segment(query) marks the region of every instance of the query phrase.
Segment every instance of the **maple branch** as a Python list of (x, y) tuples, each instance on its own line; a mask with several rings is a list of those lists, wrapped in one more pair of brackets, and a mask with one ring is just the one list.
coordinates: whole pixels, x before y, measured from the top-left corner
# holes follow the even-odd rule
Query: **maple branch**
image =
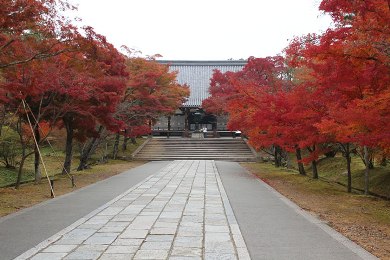
[(1, 51), (10, 45), (16, 40), (14, 39), (12, 39), (10, 40), (2, 46), (0, 47), (0, 51)]
[(48, 54), (38, 53), (34, 55), (29, 58), (22, 60), (16, 61), (6, 64), (0, 64), (0, 68), (4, 68), (20, 64), (27, 63), (33, 60), (38, 59), (43, 59), (51, 57), (56, 56), (67, 51), (65, 48), (64, 50), (63, 50)]
[(50, 50), (54, 48), (57, 44), (64, 43), (71, 41), (72, 40), (67, 40), (65, 41), (60, 41), (55, 43), (46, 50), (39, 53), (37, 53), (30, 57), (23, 60), (16, 61), (4, 64), (0, 64), (0, 69), (16, 65), (21, 64), (27, 63), (33, 60), (39, 59), (40, 60), (59, 55), (66, 52), (73, 52), (77, 50), (73, 50), (70, 48), (66, 48), (62, 50), (51, 53), (48, 53)]

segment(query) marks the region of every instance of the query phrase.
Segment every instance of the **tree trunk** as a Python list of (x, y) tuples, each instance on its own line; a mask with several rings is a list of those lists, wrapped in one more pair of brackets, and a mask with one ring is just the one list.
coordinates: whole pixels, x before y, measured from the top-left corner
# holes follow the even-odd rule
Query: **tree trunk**
[(88, 161), (92, 153), (94, 147), (99, 137), (103, 130), (103, 126), (100, 126), (98, 132), (98, 137), (94, 137), (83, 151), (80, 157), (80, 161), (77, 171), (81, 171), (87, 168), (88, 164)]
[[(17, 133), (18, 131), (21, 147), (22, 148), (21, 161), (19, 167), (19, 169), (17, 179), (15, 186), (16, 189), (18, 189), (20, 185), (22, 176), (22, 172), (26, 155), (25, 156), (26, 150), (26, 145), (23, 138), (23, 131), (21, 126), (22, 124), (22, 120), (20, 115), (16, 125)], [(30, 153), (31, 154), (34, 152)]]
[(131, 137), (131, 141), (133, 145), (137, 144), (136, 138), (135, 137)]
[(150, 133), (149, 136), (153, 135), (152, 134), (152, 130), (151, 132), (152, 128), (152, 121), (153, 120), (149, 119), (149, 124), (148, 122), (149, 126)]
[(127, 150), (127, 146), (129, 138), (130, 137), (127, 137), (125, 136), (123, 140), (122, 147), (122, 151), (126, 151)]
[(365, 169), (365, 179), (364, 190), (364, 194), (367, 195), (369, 194), (369, 168), (370, 170), (369, 163), (369, 152), (367, 146), (364, 146), (364, 151)]
[(1, 104), (0, 113), (0, 137), (2, 134), (2, 129), (5, 123), (6, 117), (7, 116), (6, 109), (3, 104), (2, 106)]
[(318, 173), (317, 164), (316, 160), (313, 160), (312, 163), (312, 175), (313, 173), (312, 178), (314, 179), (318, 179)]
[(386, 156), (383, 155), (380, 163), (381, 166), (387, 166), (387, 160)]
[(369, 156), (368, 161), (368, 168), (370, 169), (374, 169), (374, 163), (373, 158), (370, 158)]
[(22, 176), (23, 168), (26, 158), (31, 155), (35, 152), (33, 151), (27, 154), (25, 154), (24, 155), (25, 151), (23, 151), (23, 155), (20, 162), (19, 166), (17, 179), (15, 185), (15, 189), (18, 189), (20, 187)]
[(121, 133), (117, 132), (115, 138), (115, 140), (113, 150), (113, 159), (115, 160), (117, 158), (119, 147), (120, 138), (120, 134)]
[[(312, 160), (312, 178), (314, 179), (318, 179), (318, 173), (317, 164), (316, 160)], [(310, 153), (314, 153), (316, 149), (316, 145), (313, 145), (313, 148), (309, 147), (307, 148)]]
[(35, 182), (36, 184), (40, 183), (42, 176), (41, 177), (40, 162), (40, 158), (39, 147), (38, 147), (40, 140), (40, 134), (38, 126), (37, 126), (34, 131), (34, 133), (36, 140), (37, 145), (34, 148), (34, 164)]
[(275, 167), (280, 167), (281, 165), (281, 163), (279, 153), (279, 147), (275, 145), (274, 146), (274, 153)]
[(127, 149), (127, 145), (129, 137), (127, 135), (127, 129), (125, 129), (124, 132), (124, 137), (122, 145), (122, 151), (126, 151)]
[(74, 133), (73, 122), (73, 118), (67, 118), (67, 117), (63, 119), (63, 120), (66, 131), (67, 136), (66, 137), (65, 157), (62, 173), (63, 174), (70, 174), (71, 170), (71, 166), (73, 149), (73, 141)]
[(289, 152), (285, 151), (284, 156), (286, 161), (286, 165), (287, 169), (289, 169), (293, 168), (292, 166), (290, 157)]
[(351, 168), (351, 163), (350, 150), (350, 146), (348, 142), (344, 147), (344, 150), (347, 163), (347, 192), (350, 193), (352, 192), (352, 185)]
[(304, 175), (306, 175), (306, 173), (302, 162), (301, 161), (302, 159), (301, 150), (298, 146), (298, 148), (296, 148), (296, 154), (297, 162), (298, 166), (299, 174)]

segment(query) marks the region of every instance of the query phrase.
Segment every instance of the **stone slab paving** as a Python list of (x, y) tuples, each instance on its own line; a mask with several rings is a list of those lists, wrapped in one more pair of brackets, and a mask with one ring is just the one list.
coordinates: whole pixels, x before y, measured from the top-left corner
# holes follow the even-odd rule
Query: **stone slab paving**
[(174, 259), (250, 259), (248, 251), (224, 189), (214, 161), (174, 161), (160, 171), (121, 195), (109, 203), (93, 212), (57, 234), (16, 258), (38, 260), (48, 259), (52, 260), (61, 259)]

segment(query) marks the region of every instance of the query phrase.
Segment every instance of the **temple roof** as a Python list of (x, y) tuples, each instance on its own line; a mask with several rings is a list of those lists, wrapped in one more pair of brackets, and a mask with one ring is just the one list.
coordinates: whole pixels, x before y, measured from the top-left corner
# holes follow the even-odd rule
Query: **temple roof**
[(240, 70), (246, 65), (247, 61), (241, 60), (236, 60), (216, 61), (211, 60), (205, 61), (173, 60), (158, 60), (159, 63), (164, 64), (170, 64), (170, 71), (178, 71), (177, 79), (180, 84), (187, 84), (190, 88), (190, 96), (187, 101), (183, 105), (183, 107), (201, 107), (202, 101), (210, 96), (209, 92), (210, 80), (213, 74), (213, 70), (217, 69), (223, 72), (231, 71), (235, 72)]

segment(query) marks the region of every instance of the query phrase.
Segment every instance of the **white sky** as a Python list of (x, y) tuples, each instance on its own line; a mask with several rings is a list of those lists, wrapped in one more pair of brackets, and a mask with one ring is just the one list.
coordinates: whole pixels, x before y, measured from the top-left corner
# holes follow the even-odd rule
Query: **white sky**
[(78, 16), (82, 19), (84, 24), (94, 27), (97, 32), (106, 36), (108, 40), (118, 48), (123, 45), (140, 50), (144, 55), (162, 54), (164, 59), (187, 60), (219, 60), (247, 58), (251, 56), (260, 57), (275, 55), (281, 52), (288, 44), (288, 39), (308, 33), (325, 31), (330, 25), (330, 18), (317, 11), (320, 0), (112, 0), (108, 1), (98, 0), (71, 0), (79, 7)]

